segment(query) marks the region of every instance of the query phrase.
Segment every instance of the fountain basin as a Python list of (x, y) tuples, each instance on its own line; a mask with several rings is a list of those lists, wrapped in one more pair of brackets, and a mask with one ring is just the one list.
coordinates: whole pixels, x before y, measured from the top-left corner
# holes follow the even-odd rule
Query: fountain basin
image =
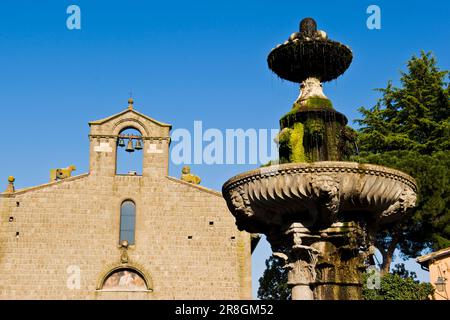
[(325, 82), (335, 79), (344, 72), (350, 66), (353, 56), (352, 51), (346, 46), (338, 42), (330, 40), (299, 40), (289, 42), (281, 45), (270, 52), (267, 60), (269, 68), (280, 77), (287, 80), (300, 83), (309, 77), (315, 77)]
[(351, 162), (340, 162), (325, 161), (310, 163), (291, 163), (259, 168), (236, 176), (230, 179), (223, 185), (222, 192), (231, 213), (235, 216), (237, 228), (253, 233), (269, 233), (273, 230), (294, 222), (299, 222), (308, 228), (319, 228), (326, 227), (338, 221), (352, 221), (356, 220), (365, 221), (377, 225), (390, 223), (400, 218), (415, 206), (417, 187), (415, 180), (403, 172), (381, 166)]

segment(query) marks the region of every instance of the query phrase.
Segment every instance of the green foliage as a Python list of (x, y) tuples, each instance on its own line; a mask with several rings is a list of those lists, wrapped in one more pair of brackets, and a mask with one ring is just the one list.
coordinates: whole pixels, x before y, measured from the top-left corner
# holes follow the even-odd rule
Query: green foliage
[(358, 132), (349, 126), (344, 126), (342, 130), (338, 139), (339, 141), (338, 147), (341, 152), (342, 158), (343, 161), (347, 161), (351, 159), (351, 157), (355, 155), (356, 149), (355, 151), (356, 142), (358, 138)]
[(361, 125), (358, 144), (362, 153), (355, 159), (360, 162), (379, 164), (398, 169), (411, 175), (417, 180), (419, 188), (418, 204), (411, 216), (395, 229), (387, 229), (379, 233), (375, 244), (382, 253), (392, 256), (394, 248), (400, 248), (404, 257), (416, 257), (425, 248), (439, 249), (450, 246), (450, 169), (450, 101), (448, 81), (449, 71), (440, 71), (436, 64), (436, 59), (429, 53), (422, 52), (420, 57), (413, 56), (408, 63), (408, 71), (403, 73), (400, 80), (402, 87), (394, 87), (390, 81), (385, 89), (379, 89), (383, 96), (371, 109), (359, 108), (363, 118), (356, 121)]
[(414, 272), (407, 270), (404, 263), (400, 263), (395, 265), (393, 271), (392, 269), (392, 274), (397, 275), (405, 279), (407, 278), (411, 278), (416, 281), (417, 279), (417, 274)]
[(430, 54), (422, 52), (420, 57), (413, 56), (408, 63), (408, 72), (402, 74), (400, 81), (402, 86), (397, 89), (390, 81), (385, 89), (377, 89), (383, 94), (375, 106), (369, 109), (362, 107), (358, 109), (364, 118), (356, 121), (361, 125), (360, 146), (361, 150), (373, 153), (377, 153), (396, 150), (410, 150), (428, 154), (442, 150), (450, 150), (450, 108), (448, 79), (449, 71), (439, 71), (435, 57)]
[(258, 290), (258, 298), (262, 300), (287, 300), (291, 299), (291, 291), (287, 285), (287, 270), (283, 268), (283, 263), (278, 259), (272, 256), (265, 261), (266, 269), (263, 274), (259, 281), (260, 286)]
[(416, 278), (416, 274), (405, 269), (404, 264), (397, 264), (395, 270), (391, 273), (386, 274), (381, 277), (380, 285), (380, 289), (370, 289), (366, 286), (369, 275), (367, 272), (363, 276), (363, 298), (366, 300), (429, 300), (429, 298), (434, 292), (433, 286), (429, 283), (421, 283), (414, 278)]

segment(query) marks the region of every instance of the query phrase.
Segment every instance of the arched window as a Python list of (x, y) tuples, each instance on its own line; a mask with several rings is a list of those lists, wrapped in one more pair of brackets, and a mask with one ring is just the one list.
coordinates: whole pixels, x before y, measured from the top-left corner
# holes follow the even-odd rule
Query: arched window
[(135, 204), (132, 200), (127, 200), (122, 203), (121, 207), (120, 222), (120, 238), (119, 245), (125, 240), (132, 246), (135, 242), (135, 227), (136, 209)]
[(143, 159), (143, 149), (144, 141), (140, 132), (136, 129), (129, 127), (122, 130), (119, 134), (117, 140), (116, 165), (116, 174), (121, 175), (142, 175)]

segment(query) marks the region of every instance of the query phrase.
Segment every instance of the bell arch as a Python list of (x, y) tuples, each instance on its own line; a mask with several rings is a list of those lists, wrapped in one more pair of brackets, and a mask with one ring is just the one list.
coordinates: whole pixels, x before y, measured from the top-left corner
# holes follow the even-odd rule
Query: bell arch
[(140, 132), (143, 136), (149, 136), (149, 133), (146, 127), (143, 122), (138, 119), (130, 118), (125, 118), (118, 120), (114, 125), (112, 134), (116, 136), (122, 131), (127, 128), (134, 128)]
[(115, 135), (116, 139), (116, 150), (115, 175), (134, 175), (141, 176), (143, 172), (143, 163), (144, 137), (141, 130), (136, 127), (129, 124), (121, 126), (120, 131)]
[[(166, 176), (168, 172), (170, 133), (171, 125), (160, 122), (149, 117), (135, 110), (133, 99), (128, 99), (128, 108), (119, 113), (113, 115), (103, 119), (89, 122), (90, 130), (89, 138), (90, 142), (90, 147), (89, 170), (90, 175), (113, 177), (119, 175), (129, 175), (133, 174), (145, 176)], [(140, 151), (127, 154), (122, 152), (121, 148), (127, 149), (129, 137), (120, 137), (125, 131), (131, 128), (136, 130), (140, 133), (129, 134), (136, 136), (133, 140), (133, 151), (140, 150)], [(123, 168), (121, 164), (129, 162), (132, 158), (139, 158), (137, 164)], [(119, 141), (122, 138), (123, 142), (119, 148)], [(136, 149), (136, 143), (139, 139), (139, 147)]]

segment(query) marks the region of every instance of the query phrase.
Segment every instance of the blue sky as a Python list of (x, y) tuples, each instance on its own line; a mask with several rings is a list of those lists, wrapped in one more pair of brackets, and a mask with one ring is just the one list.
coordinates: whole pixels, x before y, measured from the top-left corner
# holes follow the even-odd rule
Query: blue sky
[[(450, 5), (449, 1), (367, 1), (363, 0), (321, 1), (152, 1), (119, 1), (53, 0), (41, 1), (1, 0), (0, 5), (0, 101), (3, 142), (0, 165), (0, 178), (6, 188), (7, 176), (14, 174), (18, 188), (47, 182), (50, 168), (76, 164), (78, 173), (88, 172), (88, 121), (103, 118), (126, 108), (129, 91), (133, 92), (136, 109), (160, 121), (172, 124), (174, 128), (192, 129), (194, 120), (203, 120), (203, 128), (260, 128), (264, 129), (277, 128), (279, 117), (289, 110), (298, 93), (297, 85), (278, 79), (267, 67), (266, 58), (271, 48), (287, 39), (298, 27), (298, 21), (310, 15), (317, 20), (320, 29), (327, 31), (329, 37), (349, 45), (354, 53), (353, 63), (343, 76), (324, 86), (326, 95), (332, 100), (336, 109), (346, 114), (350, 121), (358, 117), (357, 107), (374, 105), (378, 94), (372, 89), (385, 86), (388, 80), (396, 81), (407, 60), (422, 49), (435, 52), (441, 68), (450, 69), (449, 47), (450, 31), (448, 20)], [(236, 174), (255, 167), (255, 165), (194, 165), (191, 170), (201, 176), (203, 185), (219, 190), (225, 180)], [(369, 30), (366, 26), (366, 7), (375, 3), (381, 8), (382, 30)], [(66, 25), (66, 9), (71, 3), (81, 7), (81, 30), (67, 30)], [(264, 260), (271, 252), (263, 242), (254, 255), (254, 279), (258, 278), (264, 267)], [(179, 176), (180, 166), (171, 165), (170, 175)], [(420, 273), (421, 279), (427, 280), (427, 273)], [(412, 262), (411, 268), (418, 269)]]

